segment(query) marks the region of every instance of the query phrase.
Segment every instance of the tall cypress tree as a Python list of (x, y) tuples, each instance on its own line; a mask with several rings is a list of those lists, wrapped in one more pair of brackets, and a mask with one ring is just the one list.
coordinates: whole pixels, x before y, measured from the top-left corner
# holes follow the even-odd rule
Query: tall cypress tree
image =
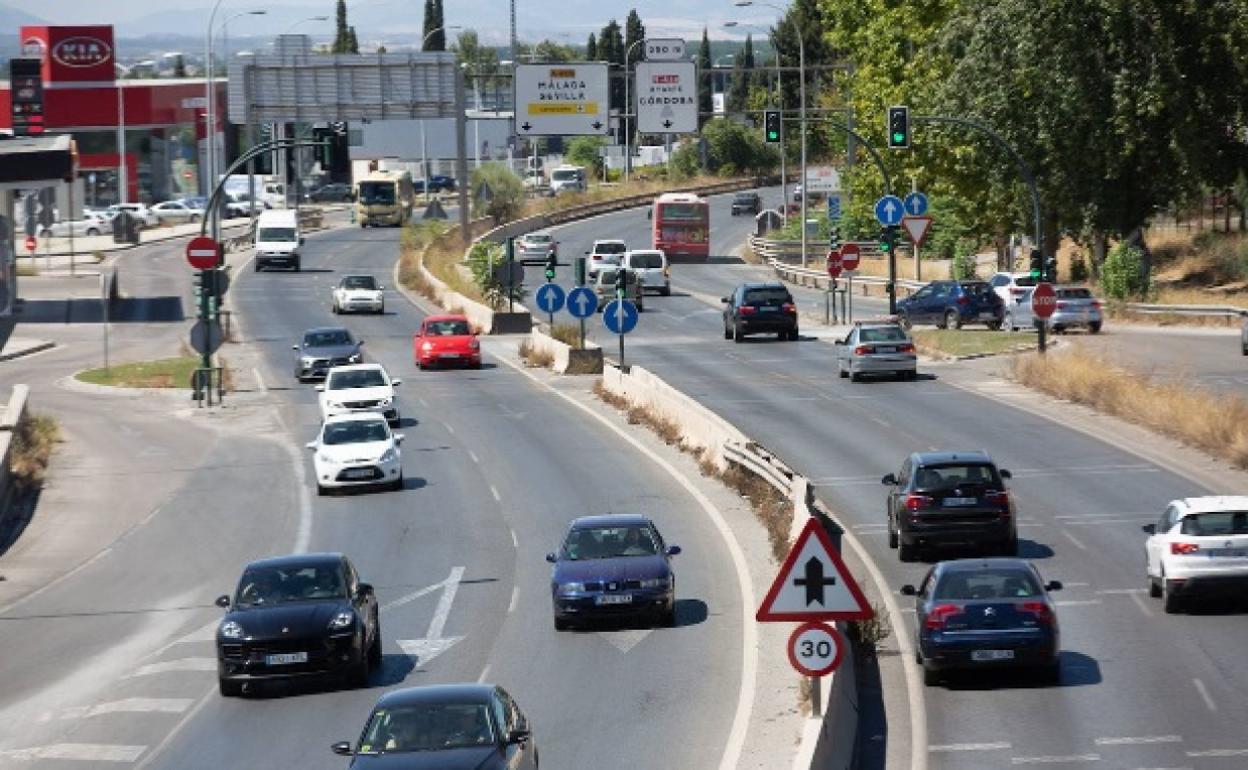
[(707, 29), (705, 26), (697, 57), (697, 67), (700, 74), (698, 86), (698, 108), (700, 115), (699, 122), (700, 126), (711, 117), (713, 111), (712, 80), (713, 75), (710, 43)]
[(747, 35), (744, 47), (734, 59), (734, 68), (731, 84), (728, 91), (726, 111), (736, 113), (744, 112), (747, 107), (749, 92), (755, 64), (752, 40), (751, 36)]
[(344, 53), (348, 52), (349, 46), (347, 11), (345, 0), (337, 0), (336, 11), (336, 34), (334, 43), (332, 49), (332, 53)]
[(597, 41), (595, 35), (591, 32), (588, 37), (586, 48), (586, 61), (596, 61), (598, 58), (598, 50)]
[(359, 49), (358, 41), (354, 27), (354, 26), (348, 26), (347, 49), (346, 53), (359, 54)]

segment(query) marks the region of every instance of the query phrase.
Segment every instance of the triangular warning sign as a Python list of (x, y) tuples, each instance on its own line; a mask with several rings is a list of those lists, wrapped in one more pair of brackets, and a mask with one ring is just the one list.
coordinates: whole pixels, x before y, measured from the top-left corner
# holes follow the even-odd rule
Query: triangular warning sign
[(923, 245), (932, 223), (932, 216), (907, 216), (903, 217), (902, 224), (909, 235), (911, 240), (915, 245), (919, 246)]
[(871, 618), (874, 613), (853, 577), (846, 568), (839, 554), (819, 520), (811, 517), (792, 548), (756, 614), (756, 621), (764, 622), (847, 620), (863, 620)]

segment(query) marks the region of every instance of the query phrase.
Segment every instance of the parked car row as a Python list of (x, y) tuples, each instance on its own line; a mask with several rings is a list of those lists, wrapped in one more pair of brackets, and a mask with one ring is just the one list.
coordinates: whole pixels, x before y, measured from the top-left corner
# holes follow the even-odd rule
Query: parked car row
[[(997, 273), (989, 281), (967, 280), (944, 280), (932, 281), (909, 296), (897, 300), (897, 315), (900, 322), (907, 327), (917, 324), (933, 324), (939, 328), (958, 329), (966, 325), (981, 324), (990, 329), (1004, 329), (1010, 331), (1034, 328), (1037, 318), (1032, 309), (1032, 297), (1038, 281), (1027, 274)], [(1045, 325), (1054, 332), (1059, 333), (1076, 328), (1083, 328), (1094, 334), (1099, 333), (1103, 325), (1102, 304), (1086, 286), (1055, 286), (1057, 305)]]

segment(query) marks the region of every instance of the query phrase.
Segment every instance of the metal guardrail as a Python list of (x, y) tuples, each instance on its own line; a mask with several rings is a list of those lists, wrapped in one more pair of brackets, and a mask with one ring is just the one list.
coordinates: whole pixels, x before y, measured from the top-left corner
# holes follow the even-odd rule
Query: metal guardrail
[(792, 497), (795, 472), (760, 446), (753, 443), (742, 444), (737, 442), (725, 442), (723, 453), (725, 459), (743, 467), (761, 478), (787, 497)]
[(1120, 303), (1119, 307), (1129, 312), (1145, 314), (1168, 315), (1176, 315), (1232, 318), (1237, 317), (1248, 318), (1248, 310), (1232, 306), (1202, 305), (1173, 305), (1138, 303)]
[[(781, 260), (772, 258), (767, 264), (776, 272), (778, 278), (797, 284), (822, 289), (826, 289), (830, 279), (825, 271), (791, 265)], [(887, 278), (873, 276), (855, 275), (853, 280), (860, 285), (870, 285), (887, 286), (889, 282)], [(897, 279), (895, 283), (897, 287), (911, 293), (926, 285), (927, 282), (904, 279)]]
[[(801, 258), (801, 242), (771, 239), (751, 234), (748, 238), (748, 244), (753, 252), (764, 259), (786, 261), (794, 260), (800, 262)], [(876, 241), (854, 241), (859, 248), (861, 255), (869, 257), (876, 257), (881, 255)], [(812, 251), (812, 259), (822, 256), (823, 240), (810, 240), (807, 249)]]

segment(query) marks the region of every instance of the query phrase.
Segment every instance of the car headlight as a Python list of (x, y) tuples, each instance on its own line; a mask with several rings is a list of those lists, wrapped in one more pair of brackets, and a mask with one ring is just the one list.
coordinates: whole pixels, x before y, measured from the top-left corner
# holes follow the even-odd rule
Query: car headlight
[(222, 638), (235, 639), (241, 639), (244, 635), (244, 631), (240, 624), (234, 621), (224, 621), (220, 627), (219, 633)]
[(424, 342), (421, 346), (421, 350), (425, 352), (430, 352), (434, 348), (430, 342)]
[(580, 582), (559, 583), (559, 593), (564, 594), (569, 594), (580, 593), (584, 591), (584, 584)]
[(640, 587), (644, 589), (652, 589), (669, 588), (671, 585), (671, 577), (669, 576), (657, 578), (644, 579), (640, 581)]
[(388, 406), (392, 404), (393, 400), (393, 396), (388, 396), (380, 399), (380, 405), (384, 406)]
[(393, 448), (389, 448), (383, 453), (379, 459), (379, 462), (384, 463), (393, 462), (397, 457), (397, 451)]
[(316, 359), (308, 356), (301, 356), (301, 365), (305, 367), (309, 367), (313, 365)]
[(316, 456), (317, 460), (323, 463), (332, 463), (333, 459), (328, 455), (319, 452)]
[(334, 409), (343, 407), (341, 403), (331, 400), (327, 400), (326, 403), (327, 408)]
[(357, 352), (350, 355), (348, 359), (349, 363), (360, 363), (362, 359), (362, 353)]
[(329, 630), (341, 630), (351, 627), (355, 621), (355, 613), (351, 611), (343, 611), (336, 614), (331, 620), (328, 626)]

